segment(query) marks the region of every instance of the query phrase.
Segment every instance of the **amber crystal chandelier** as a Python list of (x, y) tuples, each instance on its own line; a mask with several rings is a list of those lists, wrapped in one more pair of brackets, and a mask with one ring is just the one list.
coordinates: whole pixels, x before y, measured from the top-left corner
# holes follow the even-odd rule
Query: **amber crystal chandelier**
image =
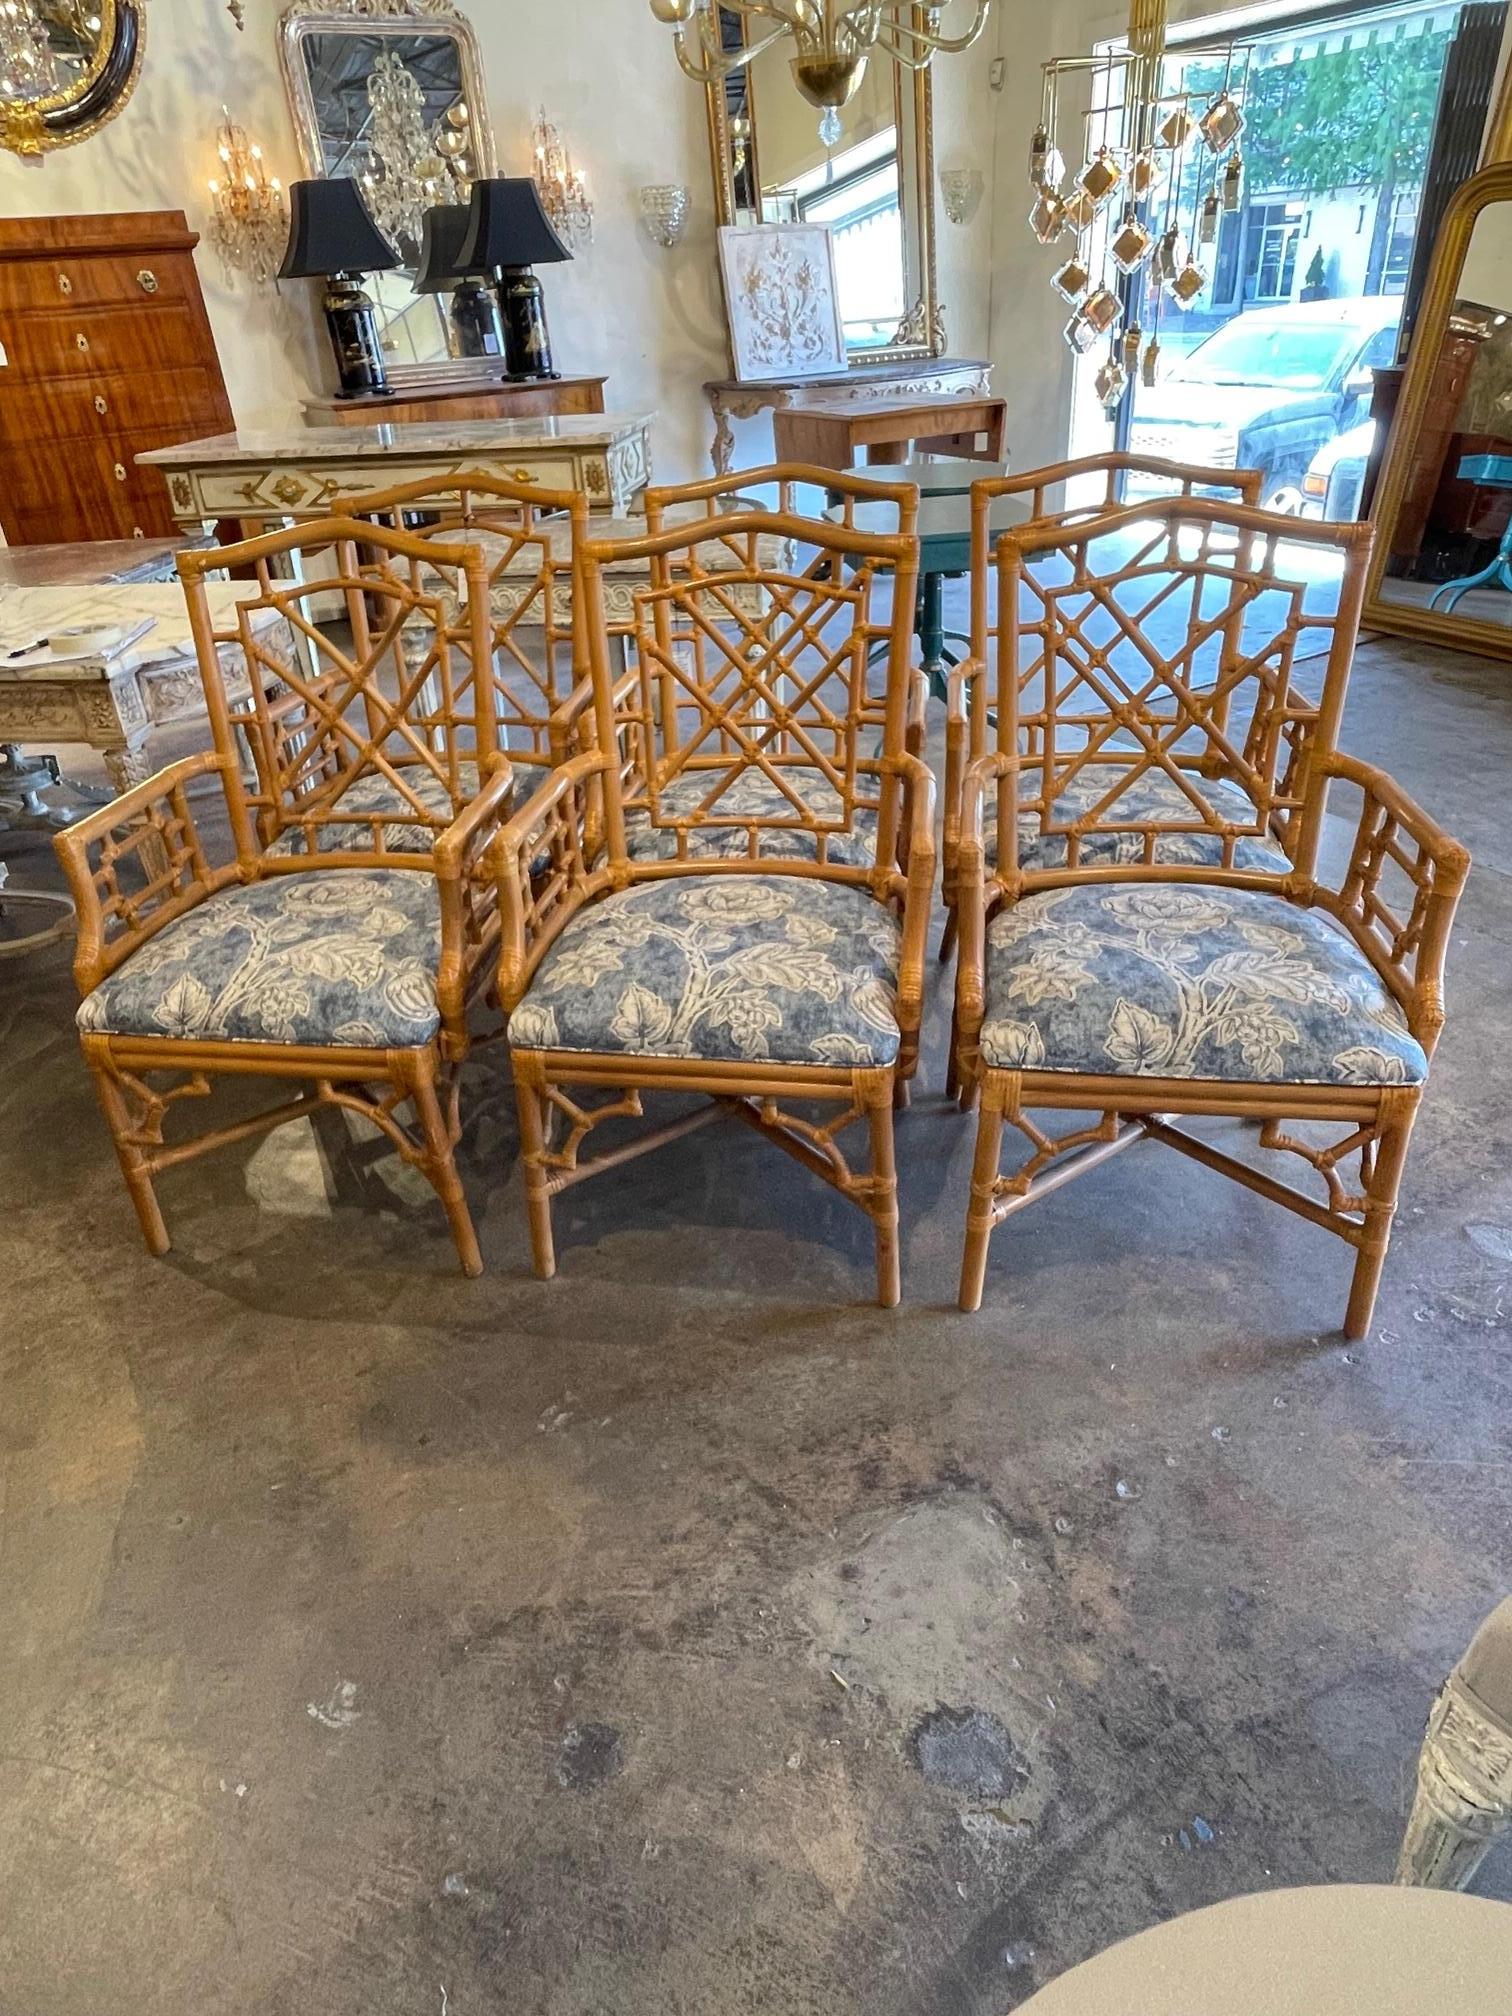
[[(841, 6), (837, 0), (648, 0), (654, 17), (673, 28), (677, 59), (688, 76), (706, 85), (718, 82), (788, 35), (796, 49), (790, 65), (798, 91), (822, 113), (819, 132), (828, 147), (842, 134), (838, 111), (857, 90), (873, 52), (915, 71), (927, 67), (937, 53), (957, 53), (969, 47), (982, 32), (992, 0), (975, 0), (975, 11), (960, 34), (943, 33), (943, 20), (951, 4), (916, 4), (916, 0), (860, 0), (860, 4)], [(754, 23), (756, 33), (727, 48), (720, 19), (723, 13)]]
[[(1190, 311), (1207, 287), (1221, 216), (1240, 209), (1245, 164), (1238, 144), (1245, 123), (1235, 71), (1235, 49), (1182, 46), (1183, 67), (1202, 58), (1223, 72), (1218, 88), (1170, 87), (1166, 75), (1168, 0), (1133, 0), (1125, 40), (1095, 55), (1056, 59), (1045, 65), (1041, 115), (1030, 145), (1029, 175), (1034, 194), (1029, 227), (1041, 244), (1072, 247), (1050, 282), (1072, 310), (1064, 338), (1081, 355), (1108, 346), (1095, 380), (1098, 397), (1111, 418), (1137, 372), (1148, 385), (1158, 376), (1162, 310)], [(1070, 176), (1060, 142), (1062, 80), (1077, 73), (1092, 73), (1093, 110), (1075, 115), (1086, 136), (1073, 155), (1080, 164)], [(1153, 300), (1150, 328), (1125, 315), (1125, 300)]]

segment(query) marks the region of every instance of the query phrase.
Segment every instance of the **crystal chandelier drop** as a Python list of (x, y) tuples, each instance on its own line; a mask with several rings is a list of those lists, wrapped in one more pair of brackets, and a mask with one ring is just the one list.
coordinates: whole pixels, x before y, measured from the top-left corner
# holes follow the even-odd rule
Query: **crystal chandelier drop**
[(227, 269), (244, 271), (260, 284), (271, 280), (279, 268), (288, 233), (287, 205), (279, 178), (268, 175), (260, 146), (250, 141), (244, 129), (233, 121), (223, 105), (223, 122), (216, 137), (220, 171), (208, 184), (213, 207), (209, 235)]
[(44, 23), (32, 0), (0, 0), (0, 100), (32, 100), (58, 90), (61, 81), (56, 57)]
[[(952, 36), (942, 32), (941, 19), (951, 3), (918, 5), (915, 0), (862, 0), (845, 7), (837, 0), (648, 0), (653, 17), (674, 29), (674, 45), (680, 66), (696, 83), (715, 84), (788, 35), (796, 48), (790, 66), (798, 91), (821, 112), (820, 137), (831, 147), (841, 135), (838, 111), (858, 89), (870, 57), (875, 52), (906, 68), (925, 69), (937, 53), (957, 53), (972, 45), (984, 28), (992, 0), (975, 0), (975, 11), (963, 32)], [(720, 13), (744, 17), (767, 31), (730, 49), (724, 45)]]
[[(1081, 355), (1109, 345), (1094, 382), (1099, 399), (1111, 418), (1136, 375), (1152, 385), (1158, 369), (1162, 309), (1191, 310), (1206, 288), (1222, 215), (1241, 208), (1244, 166), (1238, 143), (1245, 121), (1234, 74), (1235, 47), (1181, 47), (1182, 68), (1205, 59), (1223, 74), (1219, 87), (1167, 86), (1168, 0), (1132, 0), (1125, 40), (1102, 54), (1054, 59), (1045, 65), (1041, 117), (1030, 144), (1029, 177), (1035, 196), (1028, 220), (1034, 237), (1049, 247), (1068, 237), (1075, 245), (1050, 282), (1074, 310), (1064, 330), (1067, 343)], [(1058, 136), (1061, 80), (1075, 73), (1091, 73), (1095, 91), (1079, 167), (1069, 179)], [(1150, 330), (1125, 317), (1125, 300), (1153, 299)]]
[[(418, 257), (426, 209), (464, 200), (468, 179), (457, 171), (457, 156), (426, 128), (424, 96), (418, 80), (395, 52), (376, 57), (366, 86), (373, 115), (369, 135), (373, 166), (362, 177), (363, 194), (375, 223), (411, 265)], [(442, 120), (442, 138), (448, 122)]]
[(571, 156), (558, 131), (542, 107), (538, 112), (532, 134), (532, 173), (548, 216), (571, 250), (594, 241), (594, 211), (581, 171), (574, 167)]

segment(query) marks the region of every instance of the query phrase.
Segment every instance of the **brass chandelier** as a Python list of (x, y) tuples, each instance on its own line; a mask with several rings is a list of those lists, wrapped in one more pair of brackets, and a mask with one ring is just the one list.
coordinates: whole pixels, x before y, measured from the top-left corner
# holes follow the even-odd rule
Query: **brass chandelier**
[[(1045, 65), (1041, 116), (1030, 146), (1029, 179), (1036, 195), (1029, 217), (1030, 231), (1046, 246), (1069, 236), (1075, 246), (1050, 283), (1073, 310), (1064, 338), (1081, 355), (1107, 341), (1110, 350), (1095, 379), (1097, 395), (1111, 418), (1137, 371), (1149, 385), (1158, 377), (1162, 307), (1188, 312), (1207, 288), (1222, 215), (1241, 208), (1245, 164), (1238, 144), (1245, 122), (1234, 75), (1234, 47), (1181, 47), (1183, 63), (1209, 56), (1224, 67), (1219, 89), (1165, 88), (1169, 0), (1132, 0), (1125, 42), (1103, 53), (1053, 60)], [(1060, 83), (1067, 74), (1091, 72), (1102, 87), (1102, 101), (1086, 114), (1085, 162), (1070, 180), (1058, 139)], [(1122, 285), (1137, 276), (1154, 285), (1154, 311), (1148, 333), (1136, 317), (1126, 323)]]
[[(858, 89), (873, 52), (909, 69), (924, 69), (938, 53), (960, 53), (977, 40), (985, 25), (992, 0), (975, 0), (975, 11), (965, 31), (953, 36), (942, 33), (941, 20), (950, 3), (920, 5), (914, 0), (859, 0), (845, 7), (836, 0), (648, 0), (654, 17), (674, 29), (675, 50), (682, 69), (696, 82), (713, 85), (749, 63), (763, 50), (790, 35), (797, 51), (789, 64), (799, 93), (821, 111), (820, 136), (830, 146), (840, 138), (839, 110)], [(732, 48), (725, 46), (720, 16), (727, 13), (771, 28)]]

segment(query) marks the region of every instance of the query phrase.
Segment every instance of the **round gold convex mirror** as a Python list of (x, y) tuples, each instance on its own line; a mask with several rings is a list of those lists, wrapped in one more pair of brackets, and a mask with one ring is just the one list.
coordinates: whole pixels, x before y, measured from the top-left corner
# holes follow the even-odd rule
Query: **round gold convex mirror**
[(19, 155), (34, 156), (87, 139), (121, 110), (136, 86), (145, 40), (143, 0), (5, 0), (4, 32), (0, 36), (0, 147)]

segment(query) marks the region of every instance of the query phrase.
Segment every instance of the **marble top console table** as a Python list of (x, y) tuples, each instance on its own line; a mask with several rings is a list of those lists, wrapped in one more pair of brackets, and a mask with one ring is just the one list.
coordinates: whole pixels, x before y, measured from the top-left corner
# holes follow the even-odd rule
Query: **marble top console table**
[[(154, 766), (145, 747), (154, 728), (204, 714), (204, 692), (184, 592), (178, 581), (0, 588), (0, 741), (33, 744), (82, 743), (100, 751), (115, 791), (122, 792), (149, 776)], [(64, 626), (127, 627), (150, 616), (154, 626), (125, 650), (110, 658), (83, 658), (20, 666), (7, 662), (8, 654), (23, 651)], [(206, 583), (211, 610), (218, 623), (226, 621), (246, 588), (230, 581)], [(222, 664), (233, 690), (246, 691), (245, 665)], [(254, 624), (271, 627), (284, 621), (276, 610), (255, 611)]]
[(763, 411), (847, 404), (862, 406), (879, 402), (954, 396), (983, 397), (990, 392), (991, 364), (981, 359), (938, 358), (853, 366), (845, 371), (811, 378), (745, 382), (729, 379), (706, 382), (704, 389), (716, 424), (711, 455), (717, 474), (728, 474), (733, 466), (735, 442), (732, 420), (753, 418)]
[(263, 528), (324, 514), (334, 498), (414, 480), (482, 471), (548, 488), (582, 490), (595, 510), (625, 515), (650, 479), (649, 415), (572, 414), (529, 419), (297, 428), (271, 432), (243, 431), (147, 451), (136, 459), (166, 477), (173, 516), (186, 528), (228, 518), (248, 521)]

